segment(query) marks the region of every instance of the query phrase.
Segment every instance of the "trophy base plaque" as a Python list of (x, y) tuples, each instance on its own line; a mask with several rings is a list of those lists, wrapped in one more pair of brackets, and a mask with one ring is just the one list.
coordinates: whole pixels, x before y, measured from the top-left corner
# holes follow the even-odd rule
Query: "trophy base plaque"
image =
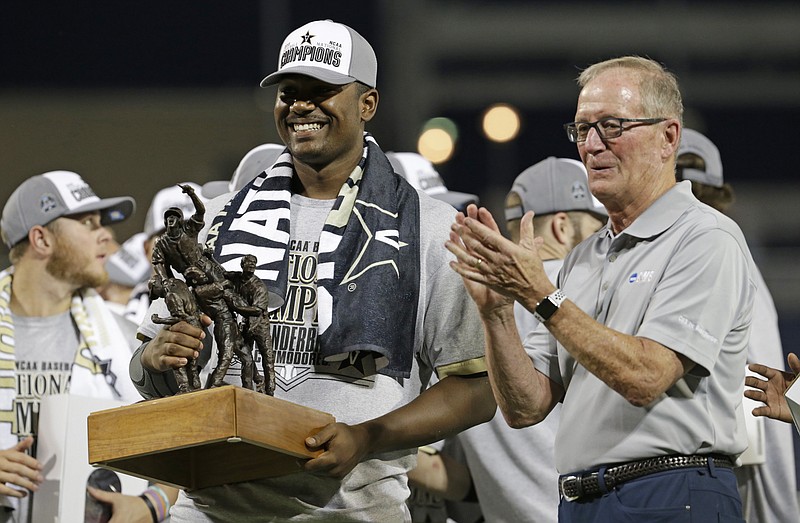
[(91, 413), (88, 418), (89, 463), (135, 476), (184, 489), (194, 489), (282, 475), (300, 471), (302, 460), (318, 456), (322, 451), (309, 451), (304, 444), (304, 439), (335, 420), (332, 415), (236, 386), (227, 386), (157, 399)]

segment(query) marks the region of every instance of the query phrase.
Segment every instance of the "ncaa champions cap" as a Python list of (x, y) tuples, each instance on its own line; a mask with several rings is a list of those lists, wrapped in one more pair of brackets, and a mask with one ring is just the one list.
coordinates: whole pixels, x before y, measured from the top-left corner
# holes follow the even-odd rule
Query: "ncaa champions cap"
[(421, 190), (434, 198), (444, 201), (460, 211), (464, 211), (469, 203), (479, 204), (479, 199), (477, 195), (453, 191), (449, 191), (440, 175), (435, 169), (430, 161), (419, 154), (410, 152), (388, 152), (386, 155), (396, 173), (406, 179), (412, 187)]
[(588, 186), (588, 179), (584, 165), (580, 162), (572, 159), (549, 157), (523, 170), (514, 181), (511, 190), (519, 195), (521, 202), (520, 206), (506, 208), (505, 213), (506, 220), (520, 219), (526, 212), (533, 211), (537, 216), (559, 212), (576, 211), (584, 211), (607, 217), (607, 210), (591, 193)]
[(376, 84), (377, 74), (377, 60), (373, 48), (360, 34), (348, 26), (328, 20), (321, 20), (308, 23), (290, 33), (284, 41), (279, 54), (278, 69), (263, 79), (260, 85), (264, 87), (278, 83), (284, 74), (299, 74), (309, 76), (334, 85), (342, 85), (357, 81), (374, 88)]
[(695, 181), (707, 185), (719, 188), (724, 185), (723, 178), (723, 171), (721, 159), (719, 151), (712, 141), (702, 134), (692, 129), (684, 128), (681, 134), (681, 139), (677, 155), (679, 157), (685, 154), (694, 154), (701, 158), (705, 164), (705, 171), (692, 168), (682, 168), (682, 179)]
[(4, 207), (0, 224), (3, 242), (10, 248), (26, 238), (31, 228), (38, 225), (45, 225), (59, 217), (100, 210), (102, 224), (106, 225), (123, 221), (135, 212), (135, 201), (132, 197), (99, 198), (85, 181), (76, 173), (68, 171), (52, 171), (39, 175), (33, 176), (22, 183), (12, 194)]

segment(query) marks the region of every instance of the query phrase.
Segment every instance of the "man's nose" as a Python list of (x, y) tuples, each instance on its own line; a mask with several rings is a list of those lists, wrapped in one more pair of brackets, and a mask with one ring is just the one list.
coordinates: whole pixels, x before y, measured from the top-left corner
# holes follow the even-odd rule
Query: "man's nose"
[(605, 148), (605, 143), (601, 137), (598, 131), (595, 127), (591, 127), (588, 132), (584, 144), (585, 149), (589, 151), (597, 150), (601, 150)]
[(103, 226), (98, 229), (99, 233), (98, 238), (98, 242), (109, 242), (113, 240), (113, 232), (107, 227)]
[(308, 112), (313, 111), (316, 106), (311, 100), (295, 99), (290, 107), (292, 112), (300, 113), (304, 113)]

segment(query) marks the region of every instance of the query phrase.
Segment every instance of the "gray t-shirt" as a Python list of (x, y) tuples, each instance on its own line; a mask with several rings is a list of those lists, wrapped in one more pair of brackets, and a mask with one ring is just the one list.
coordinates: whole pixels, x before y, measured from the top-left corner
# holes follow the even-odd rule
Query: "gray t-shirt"
[[(16, 383), (15, 409), (17, 418), (16, 433), (21, 437), (36, 433), (36, 422), (38, 418), (40, 400), (45, 395), (67, 394), (69, 390), (71, 371), (79, 344), (79, 331), (69, 311), (52, 316), (38, 317), (11, 315), (14, 328), (15, 347)], [(133, 349), (136, 343), (135, 338), (136, 326), (118, 315), (111, 313), (124, 338)]]
[(44, 317), (32, 317), (12, 315), (15, 337), (15, 358), (17, 387), (15, 401), (15, 406), (17, 421), (17, 433), (20, 437), (35, 433), (41, 398), (46, 395), (63, 394), (68, 392), (71, 369), (79, 342), (79, 333), (69, 311), (57, 315)]
[[(375, 418), (403, 406), (418, 396), (435, 368), (483, 356), (483, 334), (477, 310), (465, 290), (459, 276), (449, 268), (448, 261), (453, 258), (444, 247), (456, 211), (449, 205), (420, 193), (421, 252), (419, 310), (416, 321), (414, 359), (410, 378), (398, 379), (375, 373), (370, 357), (347, 358), (332, 366), (316, 359), (316, 247), (320, 231), (333, 202), (315, 200), (292, 195), (290, 257), (290, 280), (286, 303), (272, 315), (276, 365), (276, 397), (331, 413), (338, 421), (353, 424)], [(409, 494), (406, 472), (416, 464), (416, 448), (368, 457), (341, 481), (303, 473), (182, 493), (172, 512), (173, 522), (194, 521), (262, 521), (267, 514), (276, 521), (406, 521), (409, 517), (405, 501)], [(207, 203), (207, 226), (227, 201), (229, 195)], [(146, 398), (157, 394), (156, 375), (149, 375), (140, 390)], [(160, 327), (146, 321), (140, 328), (141, 333), (152, 339)], [(168, 315), (161, 300), (155, 300), (149, 314)], [(134, 358), (130, 369), (135, 381), (143, 372), (138, 358)], [(232, 384), (241, 384), (237, 369), (228, 373)], [(370, 311), (370, 304), (364, 304), (364, 315), (384, 311)]]
[[(71, 371), (79, 344), (79, 331), (69, 311), (57, 315), (42, 317), (19, 316), (12, 313), (11, 317), (14, 326), (16, 377), (15, 413), (17, 418), (17, 433), (21, 438), (27, 435), (37, 433), (39, 410), (42, 397), (49, 395), (64, 394), (69, 392)], [(15, 511), (4, 511), (0, 516), (0, 521), (27, 523), (33, 495), (19, 500), (19, 509)], [(129, 340), (132, 350), (135, 343), (135, 325), (121, 317), (112, 314), (126, 340)]]
[[(11, 315), (14, 327), (15, 341), (16, 388), (15, 409), (17, 435), (21, 438), (37, 433), (40, 403), (43, 396), (68, 393), (71, 368), (79, 342), (78, 331), (69, 311), (56, 315), (44, 317), (34, 317)], [(31, 509), (32, 495), (18, 501), (18, 510), (5, 512), (9, 522), (26, 522)]]
[[(660, 398), (644, 408), (634, 406), (575, 361), (560, 344), (555, 351), (551, 343), (525, 344), (533, 355), (536, 368), (564, 386), (566, 391), (555, 449), (557, 468), (562, 474), (666, 454), (720, 453), (737, 457), (747, 446), (742, 406), (746, 354), (755, 292), (754, 265), (741, 231), (732, 220), (696, 200), (691, 193), (689, 182), (681, 182), (654, 203), (623, 232), (615, 236), (607, 226), (578, 246), (567, 256), (558, 285), (579, 308), (607, 327), (623, 333), (651, 339), (690, 359), (697, 365)], [(557, 357), (558, 371), (553, 373), (553, 357)]]

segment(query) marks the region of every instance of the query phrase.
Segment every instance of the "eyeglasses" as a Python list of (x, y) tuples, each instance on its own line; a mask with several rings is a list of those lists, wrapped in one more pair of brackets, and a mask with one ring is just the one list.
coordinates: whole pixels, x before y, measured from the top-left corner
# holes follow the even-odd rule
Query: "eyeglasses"
[(579, 143), (585, 141), (591, 128), (594, 128), (603, 140), (615, 138), (621, 136), (622, 132), (635, 126), (624, 127), (623, 124), (629, 122), (647, 125), (663, 122), (667, 118), (629, 118), (607, 117), (594, 122), (574, 122), (568, 123), (563, 126), (567, 134), (569, 141), (573, 143)]

